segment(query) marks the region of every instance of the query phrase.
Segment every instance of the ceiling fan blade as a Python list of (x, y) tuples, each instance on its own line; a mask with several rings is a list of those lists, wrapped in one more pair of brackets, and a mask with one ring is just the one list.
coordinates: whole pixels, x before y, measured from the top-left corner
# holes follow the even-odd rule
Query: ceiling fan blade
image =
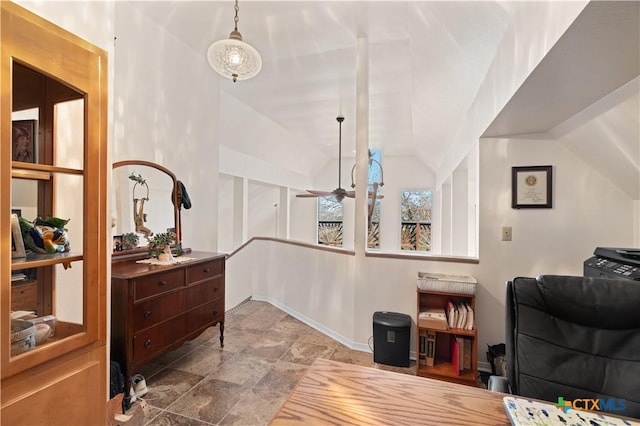
[(313, 195), (321, 197), (333, 196), (334, 194), (333, 192), (329, 191), (310, 190), (306, 190), (311, 194), (315, 194)]
[(315, 194), (311, 194), (309, 193), (307, 194), (303, 193), (301, 194), (297, 194), (296, 197), (301, 198), (318, 198), (319, 196)]
[[(347, 191), (345, 196), (349, 198), (355, 198), (355, 191)], [(378, 199), (383, 199), (384, 197), (384, 195), (380, 194), (375, 194), (375, 198)], [(374, 192), (371, 192), (371, 190), (368, 194), (368, 198), (374, 198)]]

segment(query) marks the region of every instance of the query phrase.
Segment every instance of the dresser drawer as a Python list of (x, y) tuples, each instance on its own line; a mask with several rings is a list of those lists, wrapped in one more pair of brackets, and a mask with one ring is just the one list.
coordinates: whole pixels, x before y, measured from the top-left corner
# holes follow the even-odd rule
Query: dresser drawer
[(223, 273), (224, 267), (224, 261), (221, 259), (202, 263), (197, 265), (189, 266), (187, 269), (187, 283), (192, 283), (214, 277)]
[(225, 289), (223, 276), (218, 276), (212, 280), (201, 282), (201, 283), (189, 286), (185, 292), (186, 294), (186, 309), (190, 309), (205, 303), (221, 298), (224, 300), (224, 295)]
[(184, 286), (184, 270), (178, 269), (136, 279), (134, 286), (134, 299), (138, 300), (163, 293), (171, 290), (177, 288)]
[(186, 316), (190, 331), (191, 330), (195, 330), (217, 322), (224, 318), (224, 299), (217, 299), (217, 300), (188, 312)]
[(187, 316), (181, 316), (155, 326), (142, 332), (136, 333), (133, 337), (133, 358), (134, 362), (138, 363), (152, 357), (162, 352), (169, 345), (183, 338)]
[(151, 326), (157, 323), (181, 314), (185, 308), (185, 291), (178, 291), (135, 304), (133, 317), (134, 327), (134, 332)]

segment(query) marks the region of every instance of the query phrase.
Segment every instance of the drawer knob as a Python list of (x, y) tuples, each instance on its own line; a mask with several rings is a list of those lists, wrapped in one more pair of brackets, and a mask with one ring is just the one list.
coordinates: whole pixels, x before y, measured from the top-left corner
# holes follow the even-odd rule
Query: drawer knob
[(205, 268), (204, 271), (206, 273), (208, 273), (212, 270), (209, 268)]
[(213, 314), (216, 315), (218, 314), (218, 311), (214, 309)]
[(144, 346), (147, 350), (148, 349), (151, 347), (151, 340), (149, 339), (147, 339), (144, 344)]
[(144, 313), (144, 317), (145, 319), (149, 319), (151, 316), (151, 312), (149, 311), (145, 311)]
[(218, 287), (214, 287), (214, 292), (217, 292), (218, 291)]
[(163, 280), (159, 282), (160, 287), (161, 286), (165, 286), (167, 283), (167, 282)]

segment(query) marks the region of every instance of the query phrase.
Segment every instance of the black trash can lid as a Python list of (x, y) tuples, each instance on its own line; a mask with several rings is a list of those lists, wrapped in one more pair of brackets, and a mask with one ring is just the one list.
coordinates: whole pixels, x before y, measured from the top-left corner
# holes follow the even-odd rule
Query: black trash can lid
[(391, 327), (411, 327), (411, 317), (408, 315), (400, 313), (383, 311), (379, 311), (374, 313), (373, 318), (373, 323), (381, 325)]

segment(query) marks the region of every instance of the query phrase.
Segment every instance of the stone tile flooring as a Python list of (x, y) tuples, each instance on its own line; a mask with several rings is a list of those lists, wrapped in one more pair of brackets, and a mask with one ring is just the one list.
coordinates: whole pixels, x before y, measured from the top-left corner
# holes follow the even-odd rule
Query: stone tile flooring
[(317, 357), (415, 375), (414, 362), (410, 368), (401, 368), (374, 363), (372, 354), (351, 350), (266, 302), (249, 301), (243, 303), (226, 314), (224, 338), (225, 347), (221, 349), (219, 339), (219, 327), (210, 328), (197, 338), (141, 367), (138, 372), (145, 375), (148, 391), (144, 398), (151, 407), (151, 412), (145, 419), (145, 424), (154, 426), (183, 425), (197, 426), (210, 425), (240, 425), (255, 426), (268, 424), (300, 380), (308, 367)]

